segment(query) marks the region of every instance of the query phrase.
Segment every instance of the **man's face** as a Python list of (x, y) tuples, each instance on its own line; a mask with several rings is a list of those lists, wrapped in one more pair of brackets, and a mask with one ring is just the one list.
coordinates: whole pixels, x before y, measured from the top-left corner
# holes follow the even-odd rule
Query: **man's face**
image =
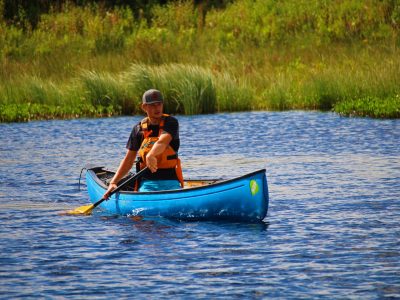
[(163, 103), (161, 102), (156, 102), (158, 103), (146, 104), (142, 104), (142, 106), (143, 110), (147, 113), (148, 117), (153, 118), (161, 118), (163, 113)]

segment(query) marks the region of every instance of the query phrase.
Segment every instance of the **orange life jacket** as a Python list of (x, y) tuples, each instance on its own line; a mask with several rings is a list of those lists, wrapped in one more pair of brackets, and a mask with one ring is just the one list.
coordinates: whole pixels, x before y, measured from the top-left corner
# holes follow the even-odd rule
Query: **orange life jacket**
[[(143, 169), (146, 165), (146, 157), (149, 152), (158, 140), (163, 131), (165, 121), (165, 117), (170, 116), (164, 113), (159, 125), (159, 132), (157, 137), (150, 137), (153, 131), (148, 129), (149, 124), (149, 120), (146, 116), (141, 122), (141, 127), (143, 134), (144, 138), (140, 147), (138, 151), (138, 155), (140, 158), (140, 169)], [(168, 169), (175, 168), (176, 174), (179, 181), (182, 187), (184, 186), (183, 174), (182, 173), (181, 162), (176, 151), (169, 145), (168, 145), (164, 152), (157, 157), (157, 167), (160, 169)]]

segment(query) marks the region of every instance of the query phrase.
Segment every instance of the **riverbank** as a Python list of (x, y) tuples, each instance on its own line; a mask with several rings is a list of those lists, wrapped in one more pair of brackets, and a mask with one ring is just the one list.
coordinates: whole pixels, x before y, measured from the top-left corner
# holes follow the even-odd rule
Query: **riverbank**
[[(43, 15), (35, 28), (23, 24), (17, 25), (0, 20), (0, 30), (5, 38), (0, 45), (1, 70), (0, 75), (0, 122), (7, 122), (43, 119), (138, 114), (141, 95), (148, 88), (155, 87), (163, 91), (167, 97), (166, 108), (169, 113), (196, 114), (229, 111), (306, 109), (332, 110), (342, 115), (394, 118), (400, 118), (400, 57), (399, 44), (400, 8), (389, 1), (364, 1), (348, 0), (338, 4), (287, 1), (278, 4), (273, 1), (252, 1), (240, 0), (221, 8), (208, 10), (204, 24), (199, 26), (198, 12), (190, 2), (185, 2), (152, 7), (151, 18), (135, 17), (130, 8), (105, 9), (94, 5), (79, 7), (68, 4), (58, 11)], [(241, 20), (238, 24), (237, 15)]]

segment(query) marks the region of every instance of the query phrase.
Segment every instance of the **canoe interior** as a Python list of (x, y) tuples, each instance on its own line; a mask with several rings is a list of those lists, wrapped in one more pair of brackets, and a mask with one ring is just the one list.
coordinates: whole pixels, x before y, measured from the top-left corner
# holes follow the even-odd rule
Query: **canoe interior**
[[(223, 179), (188, 179), (184, 181), (184, 188), (189, 188), (205, 186), (217, 183), (223, 181)], [(93, 168), (90, 170), (93, 170), (99, 180), (106, 186), (108, 186), (113, 177), (115, 173), (109, 170), (102, 168)], [(121, 189), (121, 191), (134, 191), (134, 182), (132, 182)], [(120, 182), (122, 183), (125, 179), (124, 177)], [(127, 177), (133, 174), (131, 174), (131, 173), (126, 176)]]

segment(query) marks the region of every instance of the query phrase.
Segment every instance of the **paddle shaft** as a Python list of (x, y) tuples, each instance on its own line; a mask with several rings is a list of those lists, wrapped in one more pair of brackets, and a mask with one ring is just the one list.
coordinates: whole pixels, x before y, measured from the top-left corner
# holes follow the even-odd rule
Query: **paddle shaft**
[[(135, 174), (129, 177), (115, 189), (109, 194), (109, 197), (121, 190), (122, 188), (131, 182), (141, 177), (148, 169), (148, 167), (146, 167), (144, 168)], [(107, 199), (103, 197), (98, 201), (94, 203), (92, 209), (96, 208), (99, 205), (104, 201)]]

